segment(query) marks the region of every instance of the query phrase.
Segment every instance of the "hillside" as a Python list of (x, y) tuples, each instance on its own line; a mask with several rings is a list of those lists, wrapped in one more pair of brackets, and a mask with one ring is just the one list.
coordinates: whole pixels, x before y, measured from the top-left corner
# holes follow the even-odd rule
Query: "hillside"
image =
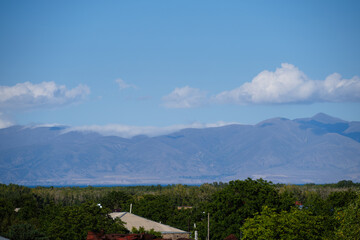
[(221, 127), (198, 129), (185, 129), (171, 134), (154, 137), (138, 136), (129, 139), (113, 136), (103, 136), (94, 132), (64, 131), (68, 127), (34, 127), (14, 126), (0, 130), (0, 182), (30, 185), (135, 184), (153, 184), (183, 183), (192, 184), (217, 181), (228, 181), (233, 179), (256, 178), (262, 178), (276, 182), (295, 183), (306, 183), (310, 182), (321, 183), (336, 182), (343, 179), (349, 179), (360, 182), (360, 122), (348, 122), (323, 114), (318, 114), (313, 117), (292, 120), (281, 118), (268, 119), (255, 125), (230, 125)]

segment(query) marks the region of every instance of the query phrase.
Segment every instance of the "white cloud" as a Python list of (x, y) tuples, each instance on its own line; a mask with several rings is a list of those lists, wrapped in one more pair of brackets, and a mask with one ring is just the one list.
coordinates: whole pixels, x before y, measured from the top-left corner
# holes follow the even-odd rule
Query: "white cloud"
[(65, 104), (78, 101), (83, 98), (90, 93), (89, 87), (81, 84), (76, 87), (72, 89), (68, 89), (63, 85), (58, 85), (53, 82), (43, 82), (38, 84), (34, 84), (29, 82), (19, 83), (14, 86), (0, 86), (0, 108), (12, 109), (21, 108), (31, 108), (43, 106), (53, 106)]
[(188, 86), (184, 86), (186, 87), (179, 88), (175, 88), (175, 90), (168, 95), (163, 97), (164, 106), (168, 108), (187, 108), (198, 107), (203, 105), (207, 102), (206, 92), (202, 91), (198, 89), (192, 88)]
[(277, 68), (275, 72), (267, 71), (260, 72), (251, 82), (248, 82), (235, 89), (229, 91), (225, 91), (220, 93), (214, 97), (215, 101), (219, 103), (225, 103), (246, 104), (255, 103), (253, 104), (268, 103), (272, 104), (281, 103), (328, 102), (353, 102), (360, 101), (360, 78), (356, 76), (350, 79), (342, 79), (341, 75), (335, 73), (329, 76), (324, 80), (311, 80), (301, 71), (293, 65), (286, 63), (282, 63), (281, 68)]
[(125, 82), (125, 81), (121, 79), (118, 79), (114, 81), (118, 84), (118, 85), (121, 91), (122, 90), (128, 88), (135, 88), (136, 90), (137, 86), (135, 85), (129, 84)]
[(323, 81), (318, 81), (319, 87), (319, 99), (324, 101), (335, 102), (355, 102), (360, 101), (360, 77), (356, 76), (350, 79), (342, 79), (341, 75), (337, 73), (333, 73), (335, 74), (330, 75)]
[(66, 126), (62, 124), (54, 123), (47, 123), (43, 124), (29, 124), (23, 127), (26, 128), (32, 128), (30, 129), (36, 128), (47, 127), (45, 128), (60, 127), (66, 128)]
[(247, 82), (236, 88), (228, 91), (224, 91), (210, 98), (207, 97), (204, 91), (186, 86), (182, 88), (177, 88), (167, 96), (163, 97), (164, 105), (169, 108), (187, 108), (198, 107), (209, 103), (228, 104), (271, 104), (294, 103), (334, 102), (360, 102), (360, 79), (357, 75), (350, 79), (343, 79), (340, 74), (336, 73), (330, 75), (324, 80), (312, 80), (307, 75), (292, 64), (284, 63), (278, 68), (274, 72), (265, 70), (261, 72), (253, 78), (251, 82)]
[(103, 126), (97, 125), (85, 126), (71, 127), (64, 130), (64, 133), (75, 131), (90, 132), (96, 132), (102, 135), (107, 136), (117, 136), (125, 138), (129, 138), (140, 135), (145, 135), (151, 137), (163, 135), (172, 133), (183, 129), (190, 128), (199, 128), (197, 129), (212, 127), (219, 127), (228, 125), (233, 124), (239, 124), (237, 123), (216, 122), (218, 123), (205, 124), (201, 123), (196, 123), (180, 125), (175, 125), (163, 127), (145, 126), (134, 126), (114, 124), (107, 125)]

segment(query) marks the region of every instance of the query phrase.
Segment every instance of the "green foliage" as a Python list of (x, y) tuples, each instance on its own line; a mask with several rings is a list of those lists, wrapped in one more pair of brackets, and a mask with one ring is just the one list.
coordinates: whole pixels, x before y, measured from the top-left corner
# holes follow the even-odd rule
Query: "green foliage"
[(80, 205), (62, 207), (58, 215), (52, 215), (53, 219), (46, 229), (49, 237), (53, 239), (66, 239), (81, 240), (86, 238), (88, 231), (98, 232), (102, 230), (109, 233), (123, 233), (127, 231), (119, 221), (115, 221), (109, 217), (108, 213), (108, 209), (101, 208), (96, 204), (91, 202), (87, 202)]
[(15, 240), (48, 240), (49, 238), (45, 236), (45, 234), (36, 229), (33, 225), (29, 224), (16, 224), (18, 225), (13, 225), (10, 227), (8, 232), (7, 235), (10, 239)]
[(294, 205), (294, 204), (298, 199), (295, 194), (296, 193), (286, 190), (284, 191), (279, 193), (279, 202), (280, 200), (279, 210), (284, 210), (289, 211)]
[(342, 188), (346, 188), (358, 186), (360, 185), (359, 183), (354, 183), (350, 180), (343, 180), (339, 181), (336, 185), (336, 187)]
[(330, 206), (332, 209), (339, 208), (343, 208), (347, 206), (356, 200), (357, 196), (356, 192), (350, 189), (349, 189), (346, 191), (331, 192), (326, 201)]
[(8, 230), (15, 218), (15, 214), (14, 210), (15, 208), (11, 201), (9, 201), (4, 198), (0, 198), (0, 233), (4, 233), (8, 231)]
[[(273, 234), (281, 234), (273, 231), (272, 225), (279, 224), (284, 227), (278, 229), (283, 234), (293, 231), (310, 235), (317, 231), (317, 235), (327, 239), (358, 239), (352, 233), (359, 229), (358, 216), (358, 193), (360, 184), (345, 180), (335, 184), (319, 185), (312, 184), (296, 185), (273, 184), (260, 179), (256, 180), (247, 179), (243, 181), (235, 181), (228, 183), (221, 183), (203, 184), (199, 186), (192, 186), (177, 184), (165, 186), (158, 185), (154, 186), (102, 187), (43, 187), (29, 188), (12, 184), (8, 185), (0, 184), (0, 235), (15, 234), (14, 229), (22, 228), (24, 232), (36, 232), (42, 237), (51, 239), (84, 239), (88, 230), (96, 231), (103, 230), (108, 233), (120, 233), (126, 231), (119, 219), (115, 221), (109, 218), (108, 214), (112, 209), (121, 208), (125, 211), (129, 208), (129, 204), (133, 202), (133, 213), (190, 232), (195, 231), (193, 223), (196, 223), (200, 239), (205, 239), (207, 232), (207, 214), (210, 213), (210, 237), (214, 240), (222, 239), (226, 236), (233, 234), (240, 238), (240, 227), (244, 224), (249, 224), (248, 231), (255, 223), (264, 226), (256, 231), (263, 231), (264, 236), (271, 240)], [(294, 207), (295, 201), (301, 201), (304, 206), (301, 211)], [(177, 206), (191, 206), (192, 208), (179, 210)], [(305, 222), (309, 222), (315, 226), (308, 227)], [(99, 208), (96, 203), (101, 203), (104, 208)], [(295, 229), (290, 223), (300, 227)], [(16, 213), (15, 208), (21, 208)], [(268, 210), (263, 210), (266, 205)]]
[(358, 194), (355, 202), (348, 205), (344, 210), (340, 210), (336, 212), (335, 217), (336, 221), (337, 219), (338, 224), (337, 228), (335, 230), (334, 239), (360, 239), (360, 194)]
[(315, 214), (318, 215), (328, 215), (330, 212), (329, 205), (326, 200), (320, 197), (320, 195), (315, 192), (311, 192), (309, 191), (305, 193), (306, 195), (305, 199), (303, 203), (305, 209), (309, 210)]
[[(222, 239), (231, 234), (235, 234), (239, 238), (239, 231), (240, 227), (245, 220), (261, 210), (262, 206), (265, 205), (273, 207), (276, 207), (280, 204), (279, 197), (274, 185), (262, 179), (256, 180), (249, 179), (243, 181), (235, 180), (237, 181), (232, 181), (222, 190), (215, 193), (211, 202), (206, 207), (206, 213), (210, 212), (211, 239)], [(201, 228), (200, 233), (203, 237), (206, 233), (206, 222), (200, 225)]]
[(151, 219), (158, 222), (166, 223), (172, 215), (174, 211), (175, 207), (175, 205), (172, 201), (170, 197), (162, 195), (156, 196), (158, 195), (145, 195), (133, 205), (133, 213), (143, 217)]
[(241, 228), (243, 239), (254, 239), (265, 240), (278, 239), (295, 240), (318, 239), (322, 239), (322, 237), (325, 233), (325, 228), (323, 218), (322, 216), (314, 216), (311, 212), (304, 210), (300, 210), (296, 208), (292, 208), (290, 212), (284, 211), (277, 213), (275, 209), (264, 206), (261, 213), (256, 215), (252, 218), (248, 218)]
[(6, 185), (4, 184), (0, 184), (0, 198), (5, 198), (12, 202), (15, 206), (20, 207), (21, 207), (25, 198), (32, 198), (31, 189), (26, 187), (13, 184)]
[(112, 191), (108, 193), (105, 196), (99, 200), (102, 206), (110, 209), (121, 209), (124, 211), (126, 211), (129, 207), (131, 200), (132, 202), (132, 198), (128, 193), (121, 191)]
[(158, 232), (153, 229), (151, 229), (148, 231), (146, 231), (144, 227), (140, 226), (139, 229), (138, 229), (134, 227), (131, 230), (132, 233), (139, 234), (144, 234), (142, 233), (150, 234), (158, 238), (161, 238), (162, 236), (161, 232)]
[[(37, 199), (35, 195), (31, 193), (30, 189), (25, 187), (12, 184), (8, 185), (0, 184), (0, 233), (6, 234), (11, 226), (23, 223), (28, 222), (35, 225), (38, 225), (37, 219), (40, 213), (39, 205)], [(20, 209), (15, 213), (15, 208)]]
[(174, 227), (187, 231), (191, 232), (193, 229), (193, 224), (198, 221), (196, 220), (201, 220), (201, 216), (198, 208), (195, 207), (191, 209), (186, 209), (178, 210), (174, 208), (174, 210), (172, 215), (166, 223), (167, 224)]

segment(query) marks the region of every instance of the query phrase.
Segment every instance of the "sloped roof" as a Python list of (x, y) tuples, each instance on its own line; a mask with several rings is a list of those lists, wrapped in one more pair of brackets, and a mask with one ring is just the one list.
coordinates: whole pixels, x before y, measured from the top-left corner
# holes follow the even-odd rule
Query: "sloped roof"
[(110, 215), (113, 219), (118, 218), (119, 218), (126, 224), (124, 224), (127, 229), (131, 231), (132, 228), (134, 227), (138, 229), (141, 227), (145, 227), (143, 228), (148, 231), (152, 229), (163, 234), (166, 233), (188, 233), (184, 231), (170, 226), (153, 221), (136, 215), (128, 212), (112, 212), (114, 213), (110, 213)]

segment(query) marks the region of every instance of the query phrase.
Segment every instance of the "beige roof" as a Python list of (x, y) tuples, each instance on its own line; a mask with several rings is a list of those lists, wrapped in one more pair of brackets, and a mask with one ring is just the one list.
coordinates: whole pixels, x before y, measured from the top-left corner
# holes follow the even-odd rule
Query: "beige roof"
[(136, 215), (128, 212), (112, 212), (114, 213), (110, 213), (110, 215), (113, 219), (118, 218), (119, 218), (125, 223), (124, 225), (130, 232), (133, 227), (139, 229), (139, 227), (144, 227), (144, 229), (148, 231), (152, 229), (153, 229), (158, 232), (165, 233), (188, 233), (184, 231), (170, 226), (153, 221)]

